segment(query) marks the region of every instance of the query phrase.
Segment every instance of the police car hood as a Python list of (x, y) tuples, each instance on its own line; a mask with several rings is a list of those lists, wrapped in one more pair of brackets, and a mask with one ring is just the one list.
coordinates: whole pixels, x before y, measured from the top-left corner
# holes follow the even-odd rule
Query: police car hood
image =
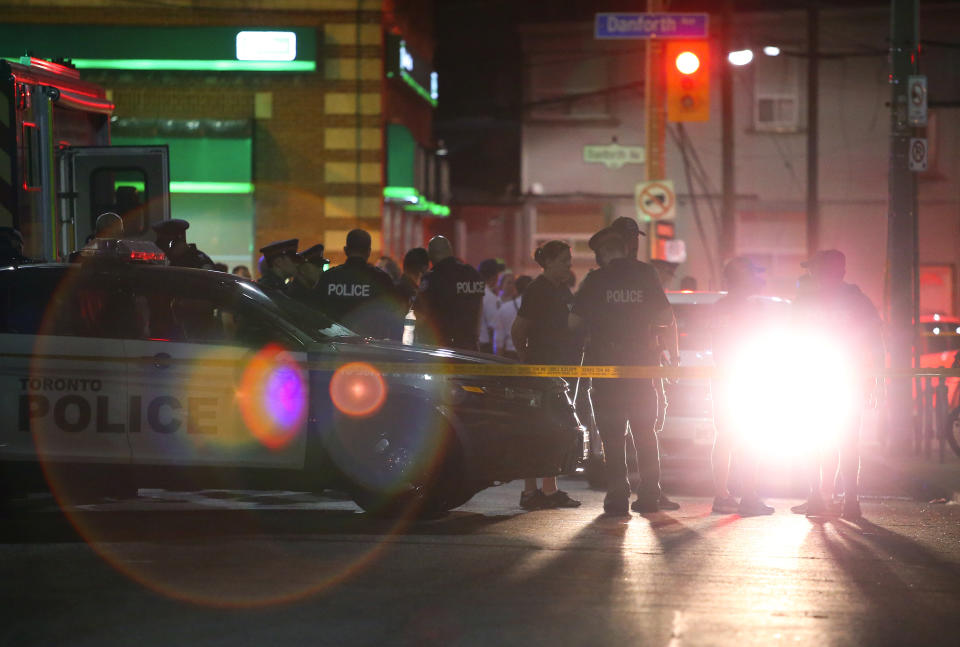
[[(379, 340), (354, 340), (339, 342), (334, 338), (332, 344), (336, 352), (343, 354), (345, 359), (360, 361), (400, 363), (464, 363), (487, 364), (508, 364), (514, 361), (498, 356), (476, 352), (432, 346), (420, 345), (407, 346), (395, 341)], [(328, 350), (330, 345), (324, 344)]]

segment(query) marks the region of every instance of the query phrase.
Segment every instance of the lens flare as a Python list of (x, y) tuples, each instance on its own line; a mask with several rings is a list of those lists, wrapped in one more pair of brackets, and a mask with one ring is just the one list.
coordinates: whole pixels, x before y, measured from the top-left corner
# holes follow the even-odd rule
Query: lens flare
[(387, 393), (386, 384), (378, 370), (369, 364), (361, 362), (352, 362), (342, 366), (333, 374), (330, 384), (330, 393), (333, 404), (340, 412), (352, 417), (366, 417), (378, 411), (385, 401)]
[[(124, 577), (170, 599), (213, 608), (260, 608), (286, 605), (328, 591), (376, 564), (387, 548), (410, 527), (411, 517), (384, 521), (357, 514), (349, 503), (323, 501), (280, 504), (243, 490), (208, 491), (212, 477), (207, 473), (195, 484), (190, 471), (178, 472), (178, 491), (142, 490), (136, 511), (125, 501), (112, 501), (135, 497), (142, 465), (132, 463), (130, 443), (163, 440), (163, 451), (150, 459), (172, 466), (205, 460), (214, 452), (231, 456), (275, 446), (291, 452), (304, 435), (309, 396), (305, 373), (281, 348), (262, 349), (251, 363), (237, 347), (180, 343), (164, 334), (147, 334), (145, 313), (116, 310), (109, 291), (92, 288), (80, 300), (74, 296), (84, 274), (79, 265), (67, 272), (43, 311), (22, 307), (11, 320), (24, 337), (6, 335), (4, 352), (21, 355), (0, 392), (3, 408), (15, 412), (9, 428), (25, 455), (35, 455), (66, 519), (95, 553)], [(170, 344), (168, 352), (174, 359), (190, 359), (190, 365), (130, 362), (123, 337), (92, 327), (97, 323), (128, 325), (132, 320), (145, 338)], [(356, 542), (334, 556), (308, 542), (289, 542), (289, 532), (312, 533), (319, 516), (321, 524), (334, 520), (371, 541)], [(323, 208), (314, 194), (291, 192), (286, 199), (305, 212)], [(301, 514), (303, 523), (291, 523), (278, 533), (278, 509), (287, 517)], [(86, 460), (121, 457), (108, 469)], [(151, 422), (150, 401), (162, 398)], [(23, 348), (28, 334), (35, 334), (33, 348)], [(134, 359), (141, 354), (133, 340)], [(70, 326), (69, 337), (59, 331)], [(234, 483), (225, 476), (224, 488)]]
[(817, 446), (837, 444), (840, 430), (859, 409), (857, 368), (847, 352), (827, 336), (797, 332), (784, 332), (746, 341), (740, 348), (721, 391), (724, 401), (717, 406), (727, 406), (731, 419), (751, 446), (762, 448), (765, 453), (788, 454), (796, 450), (798, 439), (813, 440)]
[(307, 391), (305, 379), (293, 358), (279, 346), (269, 345), (256, 354), (246, 367), (236, 398), (245, 422), (250, 430), (261, 443), (271, 449), (279, 449), (285, 446), (302, 430), (307, 410)]

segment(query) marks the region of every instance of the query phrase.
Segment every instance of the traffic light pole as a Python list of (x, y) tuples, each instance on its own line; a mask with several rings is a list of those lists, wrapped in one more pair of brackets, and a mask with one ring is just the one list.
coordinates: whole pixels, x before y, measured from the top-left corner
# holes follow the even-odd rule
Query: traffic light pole
[(719, 256), (721, 267), (735, 255), (736, 219), (734, 133), (732, 75), (731, 67), (723, 58), (730, 50), (733, 25), (733, 0), (724, 0), (722, 16), (721, 49), (721, 114), (722, 162), (721, 166), (722, 180), (722, 201)]
[[(889, 176), (889, 200), (887, 250), (887, 269), (889, 280), (889, 333), (888, 340), (891, 369), (911, 369), (915, 336), (915, 305), (914, 278), (916, 271), (915, 247), (917, 243), (917, 201), (915, 176), (909, 168), (909, 151), (912, 129), (908, 117), (908, 76), (916, 73), (918, 34), (918, 0), (891, 0), (891, 122)], [(888, 387), (891, 431), (891, 449), (908, 450), (913, 434), (913, 407), (911, 383), (908, 378), (892, 379)]]
[(819, 99), (819, 8), (814, 2), (807, 10), (807, 38), (808, 56), (807, 93), (808, 97), (807, 116), (807, 158), (806, 235), (807, 257), (812, 257), (819, 247), (819, 226), (820, 222), (819, 205), (819, 155), (818, 151), (819, 123), (818, 103)]
[[(663, 64), (663, 55), (664, 45), (659, 39), (650, 38), (645, 41), (646, 47), (644, 97), (645, 109), (645, 143), (646, 151), (645, 180), (649, 181), (665, 179), (665, 124), (666, 120), (665, 99), (665, 82)], [(646, 10), (650, 13), (664, 12), (666, 5), (665, 0), (648, 0)], [(648, 229), (648, 240), (650, 247), (650, 259), (655, 256), (657, 245), (655, 226), (650, 225)]]

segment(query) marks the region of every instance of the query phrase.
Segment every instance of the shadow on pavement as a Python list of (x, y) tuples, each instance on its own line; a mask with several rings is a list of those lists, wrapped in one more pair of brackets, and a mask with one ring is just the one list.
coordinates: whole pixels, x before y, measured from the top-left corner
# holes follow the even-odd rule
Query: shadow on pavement
[(398, 519), (380, 519), (352, 510), (209, 510), (152, 510), (146, 511), (28, 510), (5, 514), (0, 520), (0, 544), (82, 542), (85, 536), (101, 541), (123, 542), (144, 541), (188, 541), (215, 538), (253, 538), (273, 536), (309, 538), (333, 535), (474, 535), (491, 526), (510, 519), (515, 515), (486, 515), (456, 511), (440, 519), (425, 521)]
[[(960, 628), (960, 617), (957, 613), (955, 587), (960, 574), (958, 565), (944, 559), (915, 541), (863, 519), (855, 522), (825, 519), (814, 523), (821, 526), (824, 548), (859, 593), (868, 612), (856, 611), (855, 626), (849, 626), (850, 635), (860, 644), (914, 644), (919, 645), (956, 644), (957, 635), (947, 636), (943, 631), (948, 627)], [(938, 590), (943, 592), (940, 597), (933, 596)]]

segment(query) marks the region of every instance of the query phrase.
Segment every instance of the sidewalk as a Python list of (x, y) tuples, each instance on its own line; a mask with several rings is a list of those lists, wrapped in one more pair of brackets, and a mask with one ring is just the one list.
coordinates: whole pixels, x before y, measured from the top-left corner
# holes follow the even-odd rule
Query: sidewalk
[(920, 501), (931, 501), (939, 499), (960, 503), (960, 458), (948, 446), (944, 453), (944, 462), (940, 464), (938, 450), (935, 443), (930, 459), (912, 454), (905, 456), (892, 456), (887, 448), (874, 444), (864, 444), (861, 449), (861, 492), (866, 495), (877, 494), (898, 494), (911, 497)]

